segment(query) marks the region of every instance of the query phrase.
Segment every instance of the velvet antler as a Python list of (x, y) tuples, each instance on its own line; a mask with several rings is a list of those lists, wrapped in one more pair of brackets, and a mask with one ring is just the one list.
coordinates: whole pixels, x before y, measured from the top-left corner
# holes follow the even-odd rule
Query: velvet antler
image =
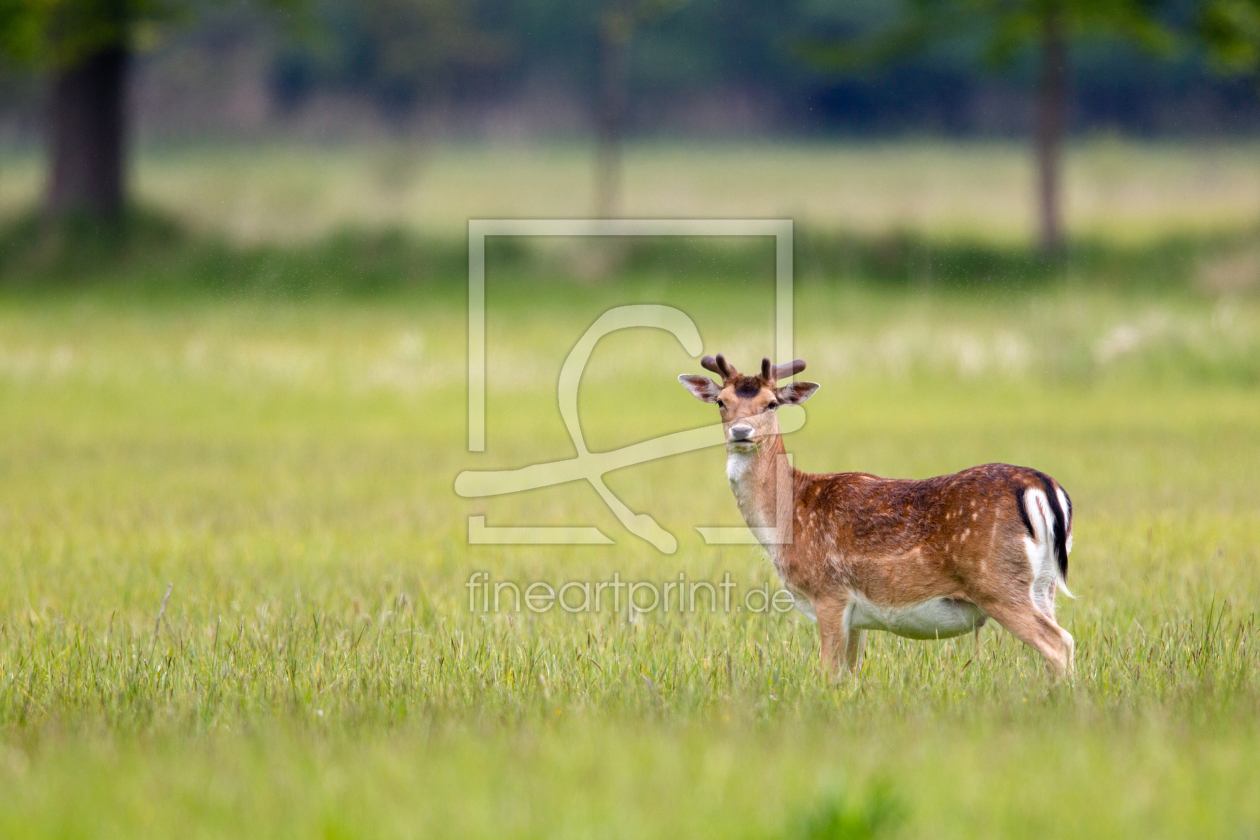
[(774, 377), (775, 381), (787, 378), (801, 372), (806, 369), (806, 363), (802, 360), (798, 359), (791, 362), (779, 365), (775, 368)]
[[(766, 356), (762, 361), (759, 378), (764, 382), (771, 385), (777, 381), (793, 376), (805, 370), (807, 364), (802, 360), (798, 359), (791, 362), (775, 366)], [(723, 355), (719, 354), (715, 357), (706, 355), (701, 361), (702, 367), (721, 376), (724, 381), (729, 381), (740, 375), (739, 371), (725, 359)]]
[(701, 361), (701, 366), (706, 369), (718, 374), (723, 377), (723, 381), (728, 381), (739, 375), (738, 372), (729, 362), (727, 362), (722, 354), (718, 354), (716, 358), (709, 356), (704, 357)]

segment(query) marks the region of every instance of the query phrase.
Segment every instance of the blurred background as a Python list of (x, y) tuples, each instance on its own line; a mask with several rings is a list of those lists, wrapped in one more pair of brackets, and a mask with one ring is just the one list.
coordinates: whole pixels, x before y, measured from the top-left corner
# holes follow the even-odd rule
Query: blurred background
[(127, 209), (153, 212), (183, 227), (241, 242), (308, 239), (346, 228), (403, 230), (426, 237), (459, 237), (469, 216), (785, 216), (816, 232), (897, 233), (1034, 247), (1044, 255), (1061, 254), (1069, 239), (1143, 244), (1184, 234), (1218, 236), (1251, 228), (1260, 214), (1260, 152), (1253, 140), (1260, 116), (1255, 73), (1260, 15), (1249, 0), (1111, 0), (1106, 3), (913, 0), (903, 3), (795, 0), (771, 6), (739, 0), (285, 0), (250, 3), (170, 0), (6, 0), (0, 20), (0, 216), (119, 218)]

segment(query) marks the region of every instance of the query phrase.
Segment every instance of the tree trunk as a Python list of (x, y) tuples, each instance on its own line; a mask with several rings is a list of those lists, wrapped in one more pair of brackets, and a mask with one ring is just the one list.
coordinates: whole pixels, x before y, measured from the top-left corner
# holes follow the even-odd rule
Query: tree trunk
[(608, 11), (601, 23), (598, 62), (598, 97), (595, 213), (598, 218), (615, 218), (620, 212), (622, 169), (622, 143), (623, 139), (628, 47), (630, 32), (628, 16), (618, 10)]
[(1060, 11), (1052, 9), (1043, 18), (1041, 69), (1035, 131), (1038, 174), (1038, 201), (1041, 251), (1049, 255), (1058, 255), (1064, 246), (1061, 212), (1061, 158), (1067, 108), (1067, 48)]
[(50, 217), (56, 218), (71, 214), (84, 214), (111, 221), (120, 217), (124, 198), (126, 77), (129, 61), (128, 49), (122, 45), (110, 45), (90, 54), (75, 64), (58, 70), (52, 84), (49, 135), (51, 171), (47, 196), (47, 210)]

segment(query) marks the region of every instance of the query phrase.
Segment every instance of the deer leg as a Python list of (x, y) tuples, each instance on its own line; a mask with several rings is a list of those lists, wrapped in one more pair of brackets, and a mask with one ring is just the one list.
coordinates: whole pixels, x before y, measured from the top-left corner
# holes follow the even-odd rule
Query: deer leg
[(1059, 679), (1072, 668), (1073, 661), (1073, 643), (1071, 635), (1046, 615), (1030, 600), (1026, 603), (1012, 603), (1000, 600), (982, 603), (982, 609), (1011, 633), (1043, 655), (1052, 677)]
[(812, 601), (820, 633), (821, 651), (821, 668), (824, 678), (833, 682), (838, 681), (841, 675), (841, 658), (850, 670), (855, 665), (850, 655), (851, 644), (845, 616), (848, 599), (838, 598), (817, 598)]
[(845, 666), (851, 672), (855, 672), (860, 669), (862, 661), (866, 638), (865, 630), (855, 630), (850, 628), (847, 632), (847, 641), (845, 653)]
[(1038, 609), (1052, 621), (1057, 623), (1055, 610), (1056, 580), (1052, 578), (1047, 581), (1039, 580), (1034, 583), (1034, 602)]
[(818, 635), (822, 643), (823, 677), (836, 683), (844, 671), (854, 671), (862, 655), (862, 631), (850, 631), (844, 612), (849, 605), (848, 598), (814, 598), (814, 614), (818, 621)]

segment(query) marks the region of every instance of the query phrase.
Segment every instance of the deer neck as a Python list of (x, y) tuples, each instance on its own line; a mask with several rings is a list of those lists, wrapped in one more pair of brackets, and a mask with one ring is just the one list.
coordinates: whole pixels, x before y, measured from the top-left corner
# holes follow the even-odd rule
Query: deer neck
[(776, 516), (776, 470), (780, 457), (787, 456), (780, 434), (764, 437), (760, 446), (755, 450), (744, 452), (728, 449), (727, 476), (738, 505), (747, 525), (754, 528), (766, 528), (774, 525)]

